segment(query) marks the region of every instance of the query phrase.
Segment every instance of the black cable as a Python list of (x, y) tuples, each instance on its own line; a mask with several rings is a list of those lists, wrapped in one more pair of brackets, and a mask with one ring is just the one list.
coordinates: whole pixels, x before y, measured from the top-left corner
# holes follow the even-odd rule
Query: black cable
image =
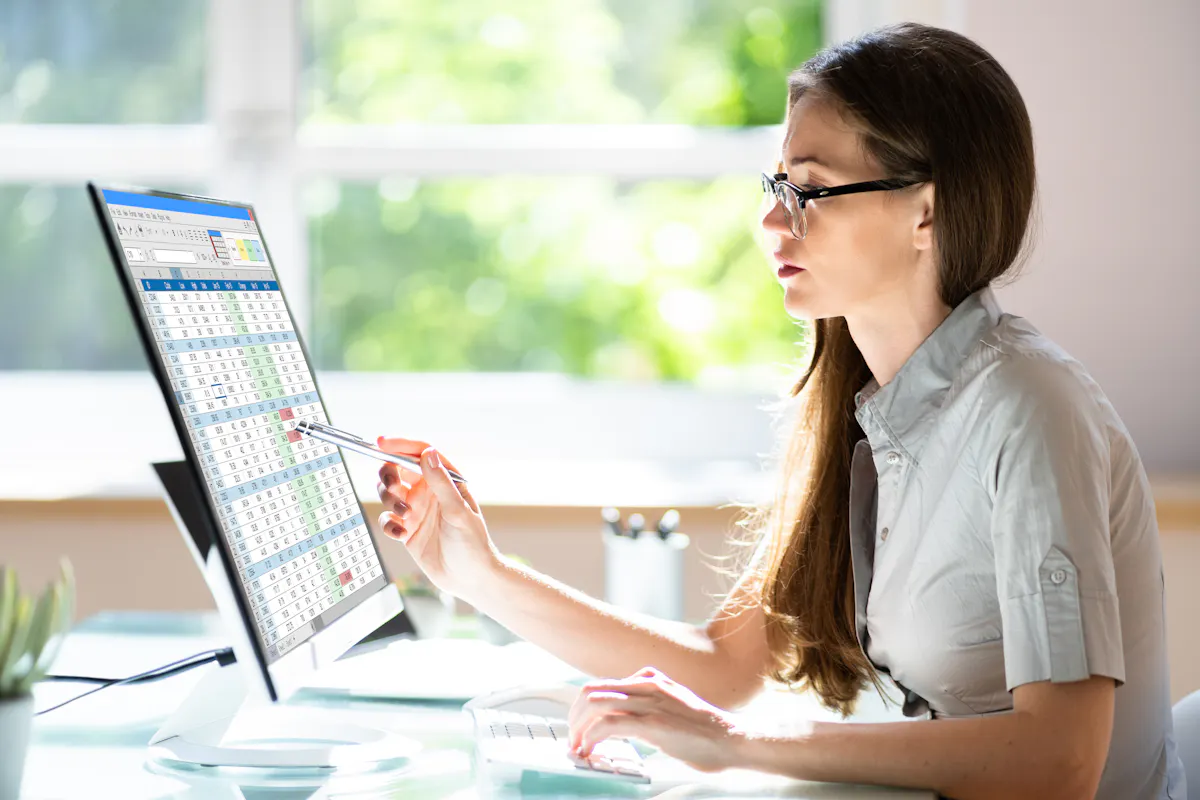
[[(219, 660), (224, 653), (231, 652), (229, 648), (219, 650), (206, 651), (187, 657), (186, 662), (174, 667), (166, 666), (157, 668), (141, 675), (127, 678), (115, 678), (95, 676), (62, 675), (54, 674), (44, 676), (42, 680), (49, 682), (76, 682), (106, 684), (124, 681), (130, 684), (147, 683), (169, 677), (197, 666)], [(225, 665), (236, 662), (236, 658), (232, 658)], [(189, 659), (201, 659), (192, 664)]]
[(135, 675), (124, 678), (115, 679), (86, 676), (56, 675), (47, 675), (43, 680), (54, 681), (97, 682), (102, 684), (49, 708), (36, 712), (35, 716), (50, 712), (89, 695), (111, 686), (151, 682), (175, 675), (201, 665), (216, 662), (222, 667), (237, 662), (232, 648), (223, 648), (198, 653)]

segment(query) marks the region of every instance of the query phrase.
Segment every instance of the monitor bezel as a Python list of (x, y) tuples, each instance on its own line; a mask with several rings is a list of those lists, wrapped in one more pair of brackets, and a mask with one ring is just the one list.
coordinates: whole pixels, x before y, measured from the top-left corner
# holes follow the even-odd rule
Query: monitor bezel
[[(268, 664), (265, 647), (255, 623), (233, 554), (226, 539), (211, 497), (183, 416), (174, 398), (169, 376), (153, 337), (144, 310), (140, 306), (132, 275), (104, 195), (105, 190), (134, 193), (154, 197), (206, 203), (247, 211), (256, 227), (256, 232), (276, 279), (281, 298), (289, 317), (294, 320), (265, 235), (252, 205), (210, 197), (131, 186), (101, 186), (89, 180), (87, 187), (108, 250), (153, 374), (160, 388), (187, 463), (204, 500), (202, 511), (214, 535), (225, 578), (233, 596), (243, 635), (235, 637), (248, 646), (270, 701), (282, 700), (301, 687), (304, 675), (321, 667), (326, 659), (317, 659), (318, 654), (328, 654), (328, 648), (318, 648), (316, 638), (337, 632), (339, 623), (346, 627), (359, 610), (378, 606), (380, 618), (363, 632), (363, 637), (404, 610), (399, 593), (388, 571), (360, 498), (354, 493), (385, 582), (376, 592), (365, 596), (326, 628), (311, 635), (296, 647)], [(325, 406), (312, 362), (300, 331), (296, 328), (296, 340), (309, 367), (314, 391)], [(352, 647), (362, 636), (343, 637), (348, 639), (345, 649)], [(215, 595), (220, 588), (209, 585)]]

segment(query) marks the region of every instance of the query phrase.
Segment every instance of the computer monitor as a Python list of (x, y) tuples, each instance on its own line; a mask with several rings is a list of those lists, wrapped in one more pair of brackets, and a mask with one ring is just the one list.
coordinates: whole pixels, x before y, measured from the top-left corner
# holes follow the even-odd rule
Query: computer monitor
[(329, 422), (308, 355), (287, 304), (264, 237), (251, 205), (159, 191), (101, 188), (89, 183), (89, 192), (135, 323), (165, 400), (196, 485), (203, 490), (198, 514), (212, 532), (217, 547), (197, 558), (231, 636), (242, 684), (249, 695), (266, 702), (286, 699), (320, 669), (403, 611), (400, 595), (387, 574), (338, 448), (293, 431), (299, 419)]

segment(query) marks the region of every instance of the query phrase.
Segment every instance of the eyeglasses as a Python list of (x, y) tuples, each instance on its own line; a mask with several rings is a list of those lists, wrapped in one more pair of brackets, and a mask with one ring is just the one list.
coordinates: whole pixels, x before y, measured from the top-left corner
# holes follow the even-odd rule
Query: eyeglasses
[(901, 189), (924, 181), (919, 180), (887, 179), (853, 183), (834, 187), (815, 188), (807, 191), (786, 180), (786, 173), (777, 173), (773, 178), (764, 172), (761, 177), (764, 193), (775, 196), (777, 202), (782, 203), (791, 234), (798, 239), (804, 239), (807, 233), (806, 204), (808, 200), (863, 192)]

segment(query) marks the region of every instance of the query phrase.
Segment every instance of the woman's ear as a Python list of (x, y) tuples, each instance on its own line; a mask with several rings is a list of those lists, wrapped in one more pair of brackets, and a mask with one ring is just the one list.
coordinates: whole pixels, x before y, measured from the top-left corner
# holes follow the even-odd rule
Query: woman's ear
[(935, 187), (932, 182), (927, 182), (919, 187), (915, 207), (917, 220), (913, 230), (914, 238), (913, 243), (915, 248), (919, 250), (931, 250), (934, 246), (934, 197)]

